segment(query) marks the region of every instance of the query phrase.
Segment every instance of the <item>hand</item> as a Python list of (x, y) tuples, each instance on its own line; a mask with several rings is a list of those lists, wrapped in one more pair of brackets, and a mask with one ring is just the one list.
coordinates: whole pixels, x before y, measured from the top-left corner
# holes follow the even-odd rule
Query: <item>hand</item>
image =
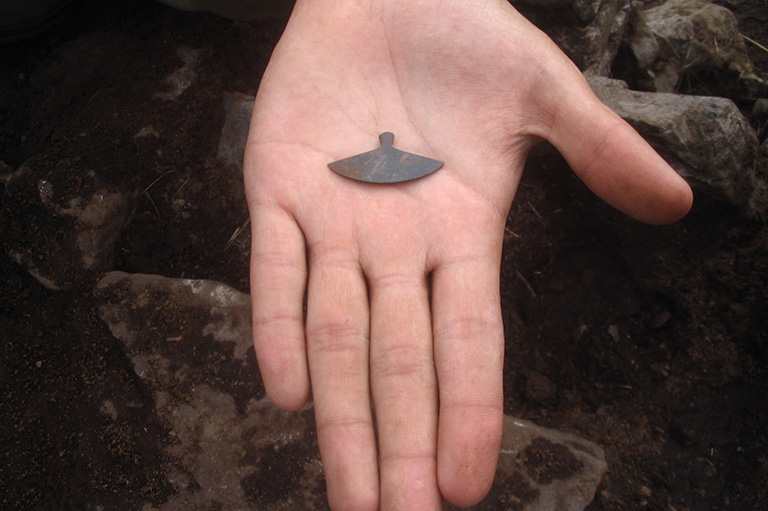
[[(503, 334), (499, 298), (499, 269), (505, 221), (530, 147), (543, 138), (554, 144), (589, 187), (610, 204), (641, 220), (659, 224), (681, 218), (691, 206), (691, 191), (682, 179), (625, 123), (596, 99), (578, 70), (551, 41), (502, 0), (455, 1), (443, 0), (299, 0), (260, 85), (246, 153), (246, 188), (253, 226), (251, 273), (255, 348), (268, 396), (279, 407), (293, 411), (304, 404), (312, 387), (320, 449), (332, 509), (438, 510), (443, 498), (459, 506), (473, 505), (488, 492), (494, 476), (502, 429)], [(444, 168), (420, 180), (393, 185), (366, 184), (344, 178), (329, 170), (327, 163), (378, 147), (379, 132), (393, 131), (397, 148), (446, 162)]]

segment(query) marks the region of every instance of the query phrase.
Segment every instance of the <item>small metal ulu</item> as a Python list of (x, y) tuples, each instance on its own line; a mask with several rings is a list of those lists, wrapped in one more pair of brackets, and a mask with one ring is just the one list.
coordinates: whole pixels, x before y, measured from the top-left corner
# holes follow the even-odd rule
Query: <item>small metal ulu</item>
[(394, 134), (390, 132), (385, 132), (378, 135), (381, 145), (378, 149), (333, 162), (328, 165), (332, 170), (341, 175), (356, 180), (371, 183), (396, 183), (418, 179), (434, 172), (443, 166), (443, 162), (415, 154), (406, 152), (393, 147)]

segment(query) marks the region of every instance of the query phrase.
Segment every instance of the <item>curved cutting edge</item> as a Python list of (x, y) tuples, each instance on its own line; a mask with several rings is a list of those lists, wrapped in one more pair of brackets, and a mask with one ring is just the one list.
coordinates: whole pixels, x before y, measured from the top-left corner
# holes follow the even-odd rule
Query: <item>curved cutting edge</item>
[(386, 132), (379, 135), (381, 147), (375, 150), (330, 163), (329, 167), (338, 174), (355, 180), (373, 183), (395, 183), (418, 179), (434, 172), (443, 166), (443, 162), (400, 150), (393, 147), (394, 134)]

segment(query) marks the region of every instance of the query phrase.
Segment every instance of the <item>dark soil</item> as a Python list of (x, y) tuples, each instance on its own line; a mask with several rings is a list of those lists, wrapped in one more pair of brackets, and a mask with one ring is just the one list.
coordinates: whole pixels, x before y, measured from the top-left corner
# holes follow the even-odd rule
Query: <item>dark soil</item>
[[(502, 269), (502, 293), (507, 334), (506, 412), (592, 440), (604, 447), (610, 468), (589, 510), (768, 510), (768, 304), (766, 300), (768, 231), (761, 219), (749, 219), (730, 207), (699, 195), (692, 214), (674, 226), (650, 227), (630, 220), (595, 199), (561, 162), (540, 151), (532, 160), (510, 215)], [(221, 280), (245, 292), (248, 288), (248, 232), (229, 242), (248, 217), (239, 174), (215, 161), (216, 149), (223, 120), (222, 95), (226, 90), (255, 94), (261, 74), (283, 26), (278, 23), (238, 23), (203, 14), (184, 14), (147, 1), (77, 2), (63, 22), (37, 38), (0, 48), (0, 158), (11, 171), (33, 157), (82, 162), (124, 177), (140, 194), (134, 216), (118, 243), (114, 270)], [(151, 397), (138, 379), (121, 347), (95, 313), (92, 292), (97, 275), (64, 292), (47, 290), (0, 249), (0, 509), (138, 509), (144, 501), (163, 502), (171, 491), (160, 469), (165, 430), (154, 417)], [(182, 47), (201, 49), (196, 82), (177, 102), (147, 101), (184, 62), (176, 51)], [(763, 0), (731, 3), (754, 39), (768, 41)], [(101, 408), (106, 399), (126, 403), (133, 415), (115, 422)], [(134, 135), (149, 124), (162, 134), (155, 144), (136, 144)], [(759, 71), (767, 71), (765, 56), (755, 54)], [(6, 190), (0, 179), (0, 208)]]

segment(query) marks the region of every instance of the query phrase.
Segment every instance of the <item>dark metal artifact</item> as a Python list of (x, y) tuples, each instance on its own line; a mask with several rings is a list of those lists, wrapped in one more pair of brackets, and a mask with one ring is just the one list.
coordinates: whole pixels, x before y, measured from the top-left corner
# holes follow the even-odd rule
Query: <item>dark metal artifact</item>
[(394, 135), (388, 131), (379, 135), (381, 147), (375, 150), (330, 163), (329, 167), (338, 174), (355, 180), (373, 183), (395, 183), (417, 179), (434, 172), (443, 166), (443, 162), (400, 150), (393, 147)]

